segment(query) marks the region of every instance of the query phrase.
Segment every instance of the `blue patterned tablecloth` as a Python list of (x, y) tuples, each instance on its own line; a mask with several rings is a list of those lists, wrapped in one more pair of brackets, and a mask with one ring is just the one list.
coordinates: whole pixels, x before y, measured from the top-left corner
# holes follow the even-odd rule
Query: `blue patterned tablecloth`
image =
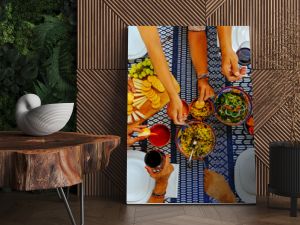
[[(159, 112), (147, 121), (149, 126), (158, 123), (162, 123), (168, 126), (171, 131), (171, 142), (161, 149), (166, 153), (171, 153), (171, 163), (177, 163), (180, 165), (178, 198), (167, 199), (167, 202), (174, 203), (218, 203), (204, 193), (204, 167), (209, 168), (223, 175), (235, 193), (234, 180), (234, 168), (235, 162), (240, 153), (249, 148), (253, 148), (253, 136), (249, 135), (244, 125), (233, 127), (227, 126), (221, 123), (213, 116), (209, 118), (206, 122), (212, 126), (216, 135), (216, 145), (214, 151), (203, 161), (194, 161), (191, 169), (187, 167), (187, 160), (181, 153), (177, 151), (175, 143), (176, 126), (171, 122), (166, 113), (166, 107)], [(180, 97), (189, 103), (198, 96), (197, 83), (195, 72), (192, 65), (187, 40), (187, 27), (177, 27), (165, 26), (159, 28), (163, 49), (173, 74), (181, 87)], [(232, 85), (242, 87), (252, 97), (252, 86), (250, 76), (244, 77), (242, 81), (233, 83), (227, 83), (221, 72), (221, 59), (220, 50), (217, 44), (217, 33), (215, 27), (207, 27), (208, 60), (210, 77), (210, 83), (216, 93), (223, 87)], [(133, 149), (145, 151), (154, 148), (146, 141), (134, 145)], [(249, 76), (252, 70), (250, 65), (247, 72)], [(241, 201), (237, 196), (237, 201)]]

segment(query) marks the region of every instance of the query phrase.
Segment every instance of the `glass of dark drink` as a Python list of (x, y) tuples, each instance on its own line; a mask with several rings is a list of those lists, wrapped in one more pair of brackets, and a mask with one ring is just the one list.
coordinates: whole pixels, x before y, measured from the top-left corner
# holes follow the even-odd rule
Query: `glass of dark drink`
[(237, 52), (236, 53), (238, 57), (239, 63), (240, 65), (244, 66), (248, 66), (251, 62), (251, 57), (250, 42), (248, 41), (246, 41), (242, 43), (239, 48)]
[(147, 152), (144, 159), (146, 165), (151, 168), (153, 172), (158, 172), (163, 169), (163, 168), (165, 161), (165, 155), (162, 151), (158, 150), (151, 150)]

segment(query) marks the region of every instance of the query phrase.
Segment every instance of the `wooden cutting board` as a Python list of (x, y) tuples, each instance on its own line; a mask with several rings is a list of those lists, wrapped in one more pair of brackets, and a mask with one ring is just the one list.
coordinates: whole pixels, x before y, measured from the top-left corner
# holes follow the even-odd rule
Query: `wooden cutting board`
[[(140, 120), (131, 124), (128, 124), (128, 129), (129, 129), (140, 124), (141, 124), (148, 119), (161, 110), (165, 105), (169, 103), (170, 100), (168, 94), (166, 90), (164, 92), (160, 93), (156, 91), (156, 93), (160, 96), (161, 102), (161, 106), (157, 109), (152, 108), (150, 99), (149, 101), (148, 99), (143, 106), (139, 109), (140, 112), (145, 115), (146, 118), (144, 119), (140, 117), (139, 116)], [(173, 81), (175, 82), (177, 94), (178, 93), (180, 92), (180, 87), (178, 83), (174, 77), (172, 76)]]

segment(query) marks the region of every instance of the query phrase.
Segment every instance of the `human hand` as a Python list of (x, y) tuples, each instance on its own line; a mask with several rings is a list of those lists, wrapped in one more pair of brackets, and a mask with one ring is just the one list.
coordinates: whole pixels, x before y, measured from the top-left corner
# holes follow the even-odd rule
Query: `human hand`
[(170, 101), (169, 105), (167, 109), (167, 113), (169, 117), (173, 120), (174, 124), (180, 125), (184, 125), (185, 124), (184, 120), (185, 121), (187, 117), (187, 115), (183, 114), (183, 105), (181, 100), (177, 94), (176, 96), (172, 97), (170, 97)]
[(133, 82), (131, 78), (128, 78), (128, 92), (133, 92), (133, 94), (136, 90), (134, 86)]
[(151, 168), (147, 166), (145, 167), (149, 174), (154, 180), (155, 178), (155, 186), (153, 190), (153, 193), (157, 194), (155, 195), (160, 195), (160, 197), (156, 197), (152, 195), (148, 202), (151, 203), (163, 203), (164, 201), (165, 196), (168, 184), (168, 181), (169, 177), (173, 171), (174, 169), (173, 165), (170, 163), (170, 159), (169, 155), (166, 155), (166, 158), (164, 166), (162, 170), (158, 172), (154, 173)]
[(235, 52), (231, 49), (222, 52), (222, 62), (221, 71), (223, 75), (227, 78), (227, 80), (232, 82), (240, 80), (246, 73), (247, 68), (245, 67), (243, 67), (239, 68), (238, 61), (238, 57)]
[(204, 189), (207, 194), (217, 200), (221, 203), (232, 203), (236, 202), (235, 196), (230, 187), (228, 183), (222, 175), (211, 170), (205, 168), (204, 173)]
[(127, 146), (130, 146), (139, 141), (140, 141), (144, 140), (148, 138), (148, 136), (143, 136), (133, 137), (131, 136), (133, 132), (143, 132), (143, 129), (147, 127), (146, 125), (137, 125), (137, 126), (127, 129)]
[(172, 172), (173, 172), (174, 168), (172, 164), (170, 162), (170, 156), (168, 155), (164, 156), (166, 157), (165, 162), (163, 166), (163, 169), (158, 172), (153, 172), (152, 168), (148, 166), (145, 167), (150, 176), (154, 179), (155, 179), (156, 182), (165, 181), (167, 182), (168, 179)]
[(198, 82), (198, 89), (199, 97), (198, 99), (200, 102), (205, 101), (212, 97), (214, 97), (215, 93), (214, 95), (214, 90), (210, 85), (208, 81), (208, 78), (202, 78), (204, 79), (199, 79)]

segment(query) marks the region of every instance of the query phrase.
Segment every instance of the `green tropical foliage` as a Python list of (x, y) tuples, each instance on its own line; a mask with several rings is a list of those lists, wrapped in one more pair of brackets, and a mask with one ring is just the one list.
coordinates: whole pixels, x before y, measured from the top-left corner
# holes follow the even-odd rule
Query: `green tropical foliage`
[(33, 24), (28, 21), (19, 20), (18, 17), (16, 18), (13, 12), (13, 7), (11, 3), (9, 3), (6, 5), (0, 6), (0, 14), (2, 15), (0, 18), (0, 46), (4, 45), (5, 44), (12, 44), (23, 54), (27, 54), (29, 51), (30, 39), (32, 36), (32, 30), (34, 26), (34, 24)]
[(74, 48), (70, 42), (72, 38), (68, 24), (63, 18), (45, 16), (45, 21), (35, 28), (34, 48), (39, 56), (40, 79), (35, 84), (35, 89), (37, 93), (45, 103), (69, 101), (74, 100), (75, 96), (75, 88), (73, 84), (75, 83), (74, 57), (72, 53), (72, 48)]
[[(7, 130), (15, 129), (14, 114), (14, 109), (17, 99), (26, 92), (31, 93), (36, 93), (41, 99), (43, 104), (62, 102), (75, 102), (76, 94), (76, 1), (72, 0), (27, 0), (25, 4), (23, 0), (8, 0), (0, 4), (0, 111), (0, 130)], [(73, 116), (65, 130), (75, 131), (75, 116)]]

